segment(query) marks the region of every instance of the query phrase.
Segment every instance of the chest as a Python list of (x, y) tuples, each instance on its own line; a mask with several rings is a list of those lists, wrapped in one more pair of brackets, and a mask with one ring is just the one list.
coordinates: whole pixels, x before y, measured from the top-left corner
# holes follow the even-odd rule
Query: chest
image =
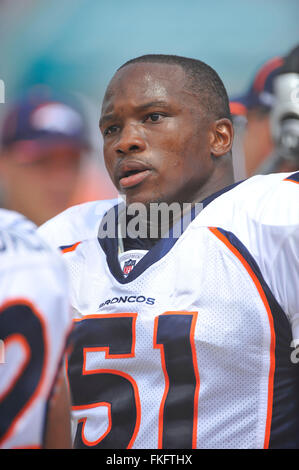
[[(123, 313), (134, 318), (135, 338), (137, 349), (141, 337), (140, 348), (152, 346), (160, 321), (167, 322), (167, 335), (171, 336), (180, 329), (180, 321), (187, 311), (195, 314), (192, 325), (194, 337), (197, 345), (211, 345), (225, 349), (247, 344), (254, 348), (265, 343), (265, 338), (270, 336), (269, 314), (265, 300), (261, 294), (261, 286), (252, 278), (252, 273), (228, 247), (219, 241), (210, 231), (202, 229), (190, 233), (183, 237), (164, 255), (151, 264), (133, 280), (120, 283), (110, 271), (105, 254), (96, 242), (82, 247), (81, 251), (69, 261), (69, 269), (71, 277), (72, 305), (76, 319), (83, 319), (94, 315), (98, 318), (120, 318)], [(177, 312), (167, 320), (158, 320), (167, 312)], [(190, 336), (191, 323), (184, 334)]]

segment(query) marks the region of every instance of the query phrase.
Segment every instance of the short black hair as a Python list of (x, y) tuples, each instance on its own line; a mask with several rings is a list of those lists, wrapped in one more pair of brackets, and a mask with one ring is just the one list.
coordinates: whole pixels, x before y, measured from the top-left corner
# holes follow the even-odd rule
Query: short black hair
[(138, 63), (158, 63), (174, 65), (178, 65), (184, 70), (189, 81), (188, 85), (199, 97), (199, 101), (205, 111), (215, 119), (226, 118), (232, 121), (229, 104), (229, 99), (224, 84), (215, 70), (205, 63), (199, 60), (175, 55), (153, 54), (148, 54), (130, 60), (123, 64), (118, 70), (123, 68), (128, 65)]

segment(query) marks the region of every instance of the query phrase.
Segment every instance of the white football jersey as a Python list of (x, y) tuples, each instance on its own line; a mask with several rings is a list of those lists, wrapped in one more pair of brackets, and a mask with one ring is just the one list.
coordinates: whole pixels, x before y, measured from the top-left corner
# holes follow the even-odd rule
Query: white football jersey
[(51, 245), (61, 248), (71, 279), (71, 300), (75, 324), (75, 338), (74, 349), (68, 360), (68, 374), (73, 398), (74, 446), (80, 448), (139, 448), (148, 449), (219, 448), (290, 448), (299, 446), (299, 368), (291, 359), (293, 338), (298, 337), (299, 299), (298, 279), (299, 217), (299, 173), (253, 177), (205, 200), (204, 208), (187, 226), (180, 236), (163, 238), (140, 259), (137, 265), (125, 276), (119, 265), (116, 238), (98, 239), (99, 229), (103, 216), (117, 201), (96, 202), (71, 208), (45, 224), (39, 231)]
[(41, 448), (43, 443), (48, 405), (62, 360), (72, 321), (67, 294), (68, 285), (66, 269), (57, 253), (47, 247), (44, 241), (36, 233), (36, 227), (22, 216), (14, 212), (0, 209), (0, 360), (0, 448)]

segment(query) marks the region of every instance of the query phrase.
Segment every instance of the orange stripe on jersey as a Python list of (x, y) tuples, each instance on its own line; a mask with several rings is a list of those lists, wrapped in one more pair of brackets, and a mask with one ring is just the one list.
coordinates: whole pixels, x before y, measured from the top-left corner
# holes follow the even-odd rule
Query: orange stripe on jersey
[(199, 396), (200, 380), (198, 366), (197, 361), (195, 343), (195, 327), (196, 325), (198, 312), (194, 312), (190, 334), (190, 340), (193, 360), (193, 364), (196, 381), (196, 387), (194, 399), (194, 424), (193, 435), (192, 446), (195, 450), (197, 446), (197, 434), (198, 412), (198, 400)]
[(111, 404), (107, 402), (99, 402), (93, 404), (83, 406), (85, 407), (78, 406), (74, 406), (73, 405), (72, 410), (81, 409), (91, 409), (100, 406), (106, 406), (108, 411), (108, 424), (109, 422), (107, 429), (99, 438), (94, 441), (90, 441), (86, 438), (85, 433), (85, 427), (87, 419), (87, 417), (82, 418), (77, 422), (79, 423), (77, 424), (82, 423), (81, 435), (83, 441), (85, 445), (90, 447), (98, 444), (108, 435), (111, 430), (112, 426), (111, 411)]
[(65, 253), (75, 251), (75, 250), (77, 247), (81, 242), (81, 241), (78, 242), (72, 245), (64, 247), (61, 247), (61, 250), (64, 255)]
[(164, 393), (161, 402), (159, 412), (159, 418), (158, 441), (158, 449), (163, 449), (163, 423), (165, 402), (169, 391), (169, 377), (167, 371), (165, 360), (164, 348), (163, 344), (157, 344), (157, 334), (159, 317), (156, 317), (154, 324), (154, 340), (153, 347), (160, 350), (161, 359), (161, 363), (165, 381)]
[(299, 181), (294, 180), (289, 178), (286, 178), (282, 181), (288, 181), (294, 183), (299, 184)]
[(293, 183), (299, 184), (299, 171), (296, 172), (291, 174), (282, 181), (289, 181)]
[(274, 380), (275, 364), (275, 344), (276, 340), (275, 336), (274, 325), (272, 314), (269, 304), (264, 291), (257, 277), (248, 263), (245, 259), (241, 254), (217, 228), (209, 227), (210, 231), (227, 246), (230, 251), (237, 257), (244, 267), (250, 276), (254, 283), (256, 287), (264, 305), (267, 312), (270, 328), (271, 339), (270, 342), (270, 364), (268, 384), (268, 394), (267, 417), (266, 422), (264, 444), (264, 448), (268, 448), (269, 444), (272, 415), (273, 397)]

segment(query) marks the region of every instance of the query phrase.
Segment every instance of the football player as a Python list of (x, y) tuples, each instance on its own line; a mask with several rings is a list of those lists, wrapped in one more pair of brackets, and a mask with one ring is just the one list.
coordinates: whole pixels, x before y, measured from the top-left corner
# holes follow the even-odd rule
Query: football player
[(232, 97), (230, 103), (230, 108), (233, 119), (237, 121), (242, 117), (243, 122), (246, 122), (242, 139), (242, 147), (244, 147), (244, 151), (246, 174), (249, 177), (260, 173), (259, 170), (274, 150), (274, 144), (271, 132), (271, 123), (270, 114), (275, 100), (274, 85), (275, 79), (280, 72), (285, 59), (279, 56), (275, 56), (267, 61), (258, 69), (250, 86), (246, 93), (236, 97)]
[(56, 253), (49, 249), (41, 238), (37, 236), (35, 226), (22, 216), (14, 212), (1, 209), (0, 216), (0, 360), (0, 448), (10, 449), (23, 448), (71, 448), (69, 391), (66, 385), (63, 359), (72, 323), (67, 295), (67, 281), (65, 268)]
[(61, 98), (46, 87), (35, 87), (14, 103), (7, 110), (4, 116), (1, 134), (0, 165), (1, 205), (7, 209), (21, 213), (34, 222), (38, 226), (72, 205), (72, 200), (83, 201), (75, 194), (82, 176), (82, 167), (87, 160), (88, 143), (85, 121), (80, 109), (67, 99)]
[[(60, 248), (69, 269), (71, 281), (71, 300), (75, 325), (74, 349), (68, 358), (68, 374), (72, 395), (72, 409), (75, 423), (74, 444), (76, 448), (144, 448), (148, 449), (297, 447), (299, 418), (298, 369), (291, 345), (298, 336), (298, 230), (299, 174), (280, 174), (254, 177), (238, 184), (233, 182), (231, 155), (233, 132), (228, 99), (223, 83), (213, 69), (201, 61), (176, 56), (146, 55), (128, 62), (118, 69), (107, 88), (102, 107), (100, 127), (104, 140), (104, 156), (109, 175), (126, 202), (115, 200), (89, 203), (73, 207), (45, 224), (39, 230), (49, 243)], [(162, 216), (153, 221), (152, 210), (158, 207)]]

